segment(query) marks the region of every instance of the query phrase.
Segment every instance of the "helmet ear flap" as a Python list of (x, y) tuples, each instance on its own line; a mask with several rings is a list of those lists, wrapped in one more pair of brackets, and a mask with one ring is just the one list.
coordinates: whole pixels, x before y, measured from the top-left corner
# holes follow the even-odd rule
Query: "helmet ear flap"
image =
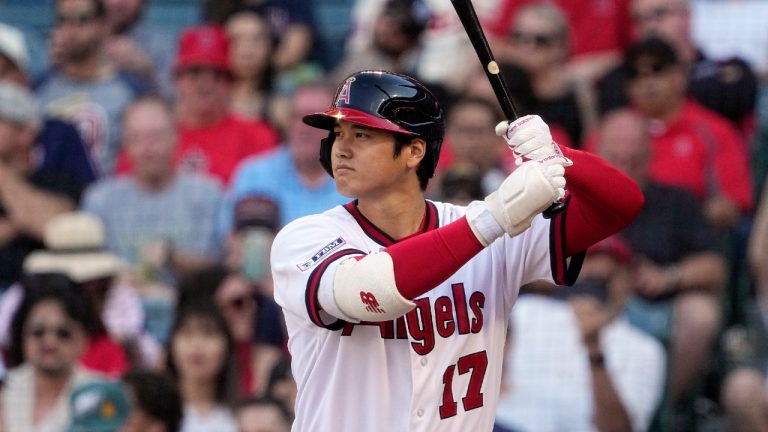
[(328, 174), (333, 178), (333, 174), (331, 160), (331, 152), (333, 144), (335, 140), (335, 134), (333, 130), (331, 130), (326, 138), (321, 140), (320, 150), (320, 154), (319, 159), (321, 164)]

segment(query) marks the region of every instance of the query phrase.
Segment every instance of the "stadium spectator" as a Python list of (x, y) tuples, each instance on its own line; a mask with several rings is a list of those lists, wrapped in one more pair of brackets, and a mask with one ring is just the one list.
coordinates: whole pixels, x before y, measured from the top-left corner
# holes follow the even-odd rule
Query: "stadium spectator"
[[(51, 117), (45, 117), (40, 113), (43, 123), (37, 139), (35, 153), (36, 164), (46, 169), (65, 173), (76, 180), (85, 183), (89, 183), (96, 179), (95, 167), (79, 133), (71, 124)], [(29, 55), (24, 37), (21, 31), (11, 26), (0, 23), (0, 82), (6, 82), (15, 83), (23, 87), (28, 88), (30, 84), (27, 70)]]
[(355, 72), (367, 69), (381, 69), (413, 75), (416, 71), (421, 49), (421, 36), (427, 27), (430, 17), (423, 0), (386, 0), (374, 21), (370, 38), (366, 43), (355, 49), (349, 50), (330, 75), (330, 81), (335, 82), (341, 82), (345, 78)]
[[(568, 52), (567, 75), (588, 83), (596, 81), (620, 62), (622, 51), (632, 40), (629, 4), (631, 0), (555, 0), (549, 2), (563, 10), (567, 18), (569, 39)], [(489, 22), (489, 26), (493, 33), (502, 38), (507, 36), (510, 25), (521, 8), (534, 3), (542, 3), (542, 0), (501, 0), (500, 6), (495, 9), (496, 13)]]
[[(272, 302), (272, 311), (263, 310), (264, 303), (273, 300), (257, 292), (255, 287), (242, 274), (230, 271), (223, 266), (215, 265), (195, 273), (184, 279), (179, 286), (180, 293), (179, 307), (184, 308), (186, 304), (202, 300), (216, 305), (226, 321), (234, 342), (234, 351), (231, 351), (236, 361), (241, 394), (246, 395), (262, 394), (267, 385), (270, 370), (281, 356), (286, 337), (282, 328), (282, 318), (279, 314), (279, 308)], [(272, 323), (261, 318), (262, 311), (271, 313), (265, 314), (263, 318), (272, 318)], [(277, 335), (267, 334), (267, 330), (272, 330)]]
[(25, 259), (23, 268), (26, 274), (34, 275), (52, 273), (64, 274), (89, 301), (94, 318), (92, 324), (88, 329), (90, 335), (88, 347), (81, 360), (84, 367), (116, 378), (127, 369), (130, 361), (124, 347), (156, 351), (150, 342), (143, 339), (144, 313), (138, 291), (120, 274), (126, 270), (124, 263), (117, 257), (106, 250), (104, 225), (93, 215), (80, 212), (73, 212), (60, 215), (52, 219), (46, 227), (44, 239), (45, 249), (33, 252)]
[(635, 44), (628, 49), (624, 65), (628, 77), (627, 88), (631, 106), (648, 118), (652, 139), (651, 145), (650, 176), (656, 182), (685, 188), (693, 192), (703, 205), (706, 218), (714, 227), (722, 229), (733, 227), (752, 206), (752, 180), (747, 159), (747, 146), (742, 137), (728, 121), (686, 97), (687, 79), (685, 66), (681, 63), (673, 48), (661, 39), (649, 38)]
[(269, 397), (258, 397), (248, 399), (239, 404), (236, 410), (239, 432), (290, 432), (290, 425), (286, 411), (279, 401)]
[(768, 397), (766, 393), (766, 382), (764, 371), (758, 370), (752, 367), (739, 367), (727, 374), (721, 385), (721, 404), (728, 418), (732, 432), (758, 432), (768, 430)]
[(445, 169), (440, 175), (438, 191), (438, 200), (451, 203), (457, 205), (467, 205), (473, 201), (484, 199), (486, 193), (483, 187), (483, 173), (474, 164), (466, 162), (458, 162)]
[(540, 432), (565, 430), (634, 431), (647, 431), (664, 392), (665, 360), (664, 349), (660, 343), (631, 325), (621, 314), (628, 298), (631, 275), (631, 251), (619, 237), (610, 237), (589, 249), (578, 281), (571, 287), (544, 288), (539, 292), (522, 295), (513, 309), (511, 343), (506, 362), (509, 373), (503, 386), (508, 392), (501, 398), (497, 411), (497, 425), (513, 430), (527, 430)]
[(642, 187), (645, 197), (645, 205), (636, 219), (621, 234), (627, 241), (636, 257), (635, 271), (631, 286), (635, 295), (627, 305), (630, 321), (669, 344), (668, 394), (672, 403), (679, 403), (696, 380), (700, 379), (710, 357), (721, 319), (720, 295), (726, 280), (726, 264), (715, 230), (704, 217), (701, 205), (689, 191), (657, 182), (652, 178), (648, 125), (648, 120), (632, 111), (620, 110), (607, 116), (600, 128), (597, 149), (599, 155), (635, 180)]
[(482, 178), (483, 197), (496, 189), (507, 176), (509, 170), (504, 165), (503, 156), (510, 152), (504, 145), (500, 145), (498, 138), (494, 132), (495, 125), (502, 119), (502, 115), (496, 105), (486, 99), (476, 98), (460, 98), (449, 108), (446, 120), (446, 147), (449, 147), (453, 155), (453, 164), (462, 163), (468, 163), (480, 171)]
[(295, 414), (295, 406), (297, 394), (297, 386), (292, 374), (291, 365), (291, 357), (285, 354), (274, 366), (271, 371), (269, 376), (269, 380), (266, 391), (266, 396), (279, 401), (287, 410), (290, 421), (293, 421)]
[(175, 382), (168, 376), (162, 373), (138, 370), (134, 370), (123, 376), (122, 381), (127, 389), (131, 400), (131, 410), (126, 421), (118, 432), (179, 432), (183, 415), (181, 398)]
[(124, 108), (133, 100), (149, 90), (149, 86), (135, 75), (117, 70), (106, 56), (105, 45), (108, 35), (104, 5), (101, 0), (58, 0), (55, 4), (55, 25), (52, 32), (50, 49), (52, 68), (36, 81), (34, 88), (37, 96), (47, 113), (53, 117), (69, 121), (76, 125), (89, 151), (99, 176), (112, 175), (120, 149), (120, 117)]
[(0, 397), (0, 418), (4, 423), (1, 428), (3, 432), (64, 431), (72, 420), (68, 407), (69, 397), (74, 387), (94, 378), (91, 374), (80, 367), (78, 361), (86, 346), (89, 317), (89, 307), (86, 301), (64, 276), (50, 276), (42, 278), (32, 278), (25, 282), (25, 289), (29, 292), (13, 319), (13, 342), (9, 356), (9, 364), (13, 367), (9, 372)]
[[(427, 24), (421, 36), (421, 47), (414, 75), (426, 82), (432, 83), (432, 88), (437, 90), (441, 87), (456, 93), (462, 88), (478, 62), (460, 21), (450, 3), (440, 0), (415, 0), (410, 2), (411, 8), (410, 14), (419, 22)], [(345, 53), (360, 52), (372, 39), (376, 21), (389, 0), (354, 0), (351, 21), (351, 31), (347, 44)], [(473, 3), (481, 23), (491, 19), (498, 13), (496, 0), (477, 0)]]
[(103, 0), (106, 16), (106, 22), (109, 34), (105, 47), (108, 56), (118, 69), (132, 72), (150, 82), (163, 97), (170, 100), (173, 96), (172, 65), (175, 49), (175, 40), (172, 33), (165, 32), (156, 27), (148, 25), (143, 19), (148, 4), (148, 0)]
[(274, 200), (266, 196), (257, 194), (250, 194), (242, 197), (235, 204), (234, 209), (233, 228), (227, 237), (225, 249), (224, 264), (230, 271), (242, 273), (251, 283), (255, 284), (260, 292), (267, 296), (272, 297), (272, 286), (271, 275), (269, 271), (269, 252), (273, 238), (281, 226), (280, 211)]
[(69, 408), (72, 415), (72, 420), (67, 431), (72, 432), (117, 432), (127, 419), (130, 411), (129, 397), (120, 382), (100, 379), (81, 384), (75, 387), (70, 398)]
[[(736, 57), (725, 59), (710, 59), (697, 45), (692, 33), (691, 0), (632, 0), (631, 10), (636, 36), (641, 39), (653, 36), (662, 38), (673, 46), (679, 58), (682, 67), (688, 76), (687, 93), (704, 106), (716, 112), (732, 122), (735, 126), (749, 136), (753, 128), (753, 113), (756, 105), (758, 84), (756, 77), (749, 64), (743, 59)], [(599, 84), (600, 111), (604, 112), (627, 103), (624, 81), (628, 78), (625, 70), (618, 68), (609, 73)]]
[(0, 81), (9, 81), (14, 82), (21, 86), (27, 86), (29, 83), (29, 78), (26, 72), (26, 69), (30, 60), (26, 42), (23, 33), (15, 27), (4, 23), (0, 23)]
[(233, 432), (237, 430), (235, 419), (230, 408), (237, 395), (237, 372), (234, 359), (230, 354), (236, 350), (226, 322), (214, 305), (203, 299), (181, 305), (171, 334), (168, 361), (169, 370), (176, 377), (184, 407), (184, 413), (181, 432)]
[(269, 125), (261, 121), (250, 122), (230, 113), (232, 82), (232, 76), (229, 61), (229, 40), (222, 28), (214, 26), (200, 26), (187, 29), (181, 36), (175, 67), (176, 102), (175, 111), (177, 117), (179, 137), (177, 158), (182, 170), (210, 174), (226, 185), (237, 164), (247, 157), (259, 154), (277, 145), (277, 135)]
[(258, 120), (267, 120), (272, 116), (270, 112), (274, 89), (274, 69), (271, 63), (271, 58), (274, 49), (273, 30), (267, 20), (255, 9), (244, 9), (234, 14), (228, 18), (225, 24), (226, 31), (231, 41), (230, 63), (233, 76), (231, 109), (235, 113), (247, 118)]
[(308, 4), (300, 0), (209, 0), (204, 3), (204, 16), (210, 20), (222, 24), (234, 13), (244, 7), (255, 7), (268, 19), (271, 28), (275, 30), (275, 35), (277, 44), (272, 59), (272, 64), (278, 72), (284, 72), (296, 68), (306, 61), (310, 55), (314, 41), (314, 23), (313, 8)]
[(32, 95), (25, 89), (9, 82), (0, 82), (0, 292), (19, 279), (23, 260), (29, 252), (43, 247), (41, 241), (45, 226), (52, 217), (73, 210), (77, 205), (84, 185), (65, 174), (35, 164), (35, 145), (41, 124), (36, 105)]
[(220, 204), (221, 192), (216, 181), (201, 174), (189, 173), (174, 169), (173, 155), (178, 143), (171, 110), (162, 100), (155, 98), (141, 98), (127, 107), (123, 119), (124, 145), (128, 158), (133, 166), (132, 173), (125, 176), (100, 180), (87, 191), (82, 204), (83, 210), (99, 217), (106, 227), (108, 249), (133, 266), (145, 266), (144, 270), (156, 274), (156, 279), (171, 287), (178, 276), (206, 266), (217, 258), (219, 251), (214, 236), (214, 217)]
[(332, 90), (323, 84), (311, 83), (299, 88), (291, 98), (291, 121), (285, 143), (275, 151), (265, 156), (247, 160), (238, 169), (233, 179), (229, 200), (221, 214), (220, 226), (223, 233), (231, 232), (233, 206), (235, 202), (244, 196), (254, 194), (263, 195), (275, 201), (280, 211), (280, 226), (302, 216), (328, 209), (339, 204), (346, 203), (347, 199), (338, 193), (333, 182), (320, 163), (317, 156), (317, 150), (320, 140), (327, 137), (327, 133), (307, 126), (301, 120), (304, 115), (325, 110), (327, 106), (327, 102), (332, 96)]
[(762, 195), (756, 212), (749, 240), (747, 253), (749, 265), (755, 286), (756, 301), (761, 320), (761, 324), (768, 330), (768, 266), (765, 265), (768, 263), (768, 188), (763, 187)]
[(564, 12), (555, 5), (547, 3), (533, 3), (519, 8), (510, 26), (504, 50), (499, 53), (500, 58), (519, 66), (529, 74), (536, 101), (532, 109), (549, 123), (557, 125), (565, 129), (572, 144), (578, 149), (586, 133), (596, 121), (596, 100), (591, 88), (591, 83), (580, 80), (578, 75), (574, 75), (566, 66), (569, 56), (570, 35), (567, 18)]

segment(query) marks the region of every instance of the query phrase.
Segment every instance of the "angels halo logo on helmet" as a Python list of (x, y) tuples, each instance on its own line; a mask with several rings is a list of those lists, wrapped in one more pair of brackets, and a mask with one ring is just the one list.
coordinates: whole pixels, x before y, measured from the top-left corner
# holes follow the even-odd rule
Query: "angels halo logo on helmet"
[(331, 106), (328, 110), (304, 116), (302, 121), (310, 126), (331, 131), (327, 138), (321, 141), (320, 160), (326, 171), (333, 177), (331, 165), (331, 150), (334, 139), (333, 129), (336, 121), (342, 119), (353, 123), (402, 135), (423, 138), (427, 144), (427, 150), (417, 172), (420, 179), (425, 181), (433, 176), (438, 161), (444, 134), (444, 118), (443, 111), (434, 95), (422, 83), (408, 76), (386, 71), (367, 70), (355, 73), (344, 80), (337, 90)]

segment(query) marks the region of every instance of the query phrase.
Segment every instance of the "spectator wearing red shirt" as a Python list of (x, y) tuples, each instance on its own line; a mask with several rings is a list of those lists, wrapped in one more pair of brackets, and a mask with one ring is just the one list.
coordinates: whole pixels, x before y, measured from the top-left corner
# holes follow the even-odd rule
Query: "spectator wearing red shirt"
[[(681, 64), (687, 69), (688, 79), (688, 94), (707, 108), (716, 112), (729, 120), (746, 136), (750, 136), (754, 127), (754, 111), (757, 99), (758, 81), (749, 64), (743, 59), (738, 57), (722, 58), (709, 58), (699, 47), (693, 37), (690, 0), (631, 0), (632, 29), (637, 39), (655, 36), (663, 39), (675, 49)], [(616, 68), (608, 73), (598, 84), (599, 92), (599, 105), (602, 112), (628, 104), (625, 89), (626, 76), (621, 68)]]
[(221, 27), (208, 25), (188, 29), (182, 34), (175, 66), (175, 81), (177, 96), (176, 105), (179, 139), (177, 160), (182, 169), (210, 174), (227, 184), (237, 164), (244, 158), (258, 154), (275, 147), (278, 142), (278, 135), (267, 123), (260, 121), (249, 121), (238, 117), (230, 112), (232, 84), (232, 77), (229, 61), (229, 40)]
[(670, 45), (658, 38), (650, 38), (633, 45), (627, 52), (624, 66), (628, 78), (627, 89), (631, 106), (651, 120), (652, 154), (650, 173), (652, 179), (661, 183), (683, 187), (693, 192), (703, 203), (707, 219), (716, 227), (725, 228), (735, 226), (742, 213), (751, 209), (753, 197), (750, 169), (747, 159), (747, 145), (736, 130), (727, 120), (686, 98), (687, 72)]
[[(563, 10), (568, 19), (569, 27), (571, 58), (569, 64), (570, 72), (576, 77), (589, 81), (595, 81), (619, 62), (622, 51), (632, 40), (629, 6), (630, 0), (557, 0), (552, 2)], [(518, 11), (522, 6), (534, 3), (541, 3), (541, 0), (501, 0), (498, 17), (491, 27), (498, 36), (505, 35)]]

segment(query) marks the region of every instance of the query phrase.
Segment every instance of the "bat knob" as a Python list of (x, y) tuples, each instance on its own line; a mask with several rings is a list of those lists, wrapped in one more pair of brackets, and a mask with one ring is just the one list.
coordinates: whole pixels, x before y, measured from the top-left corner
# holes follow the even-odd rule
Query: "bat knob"
[(543, 218), (549, 219), (566, 209), (566, 204), (561, 201), (557, 201), (548, 207), (542, 214)]

